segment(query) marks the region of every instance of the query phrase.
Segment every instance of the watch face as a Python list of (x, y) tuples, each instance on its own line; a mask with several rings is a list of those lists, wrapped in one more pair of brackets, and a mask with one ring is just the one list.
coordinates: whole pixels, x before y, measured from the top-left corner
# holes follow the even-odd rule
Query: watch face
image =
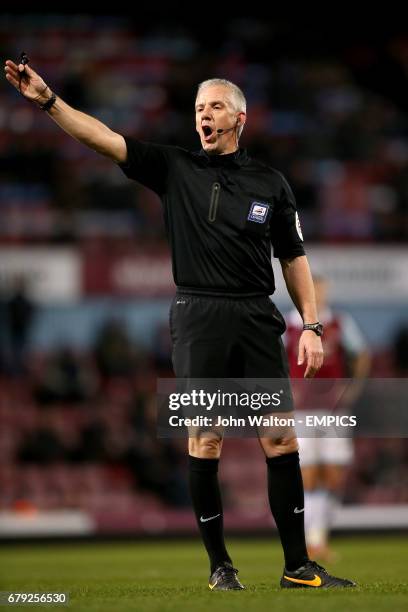
[(321, 336), (323, 335), (323, 325), (320, 323), (315, 323), (317, 324), (312, 324), (304, 326), (304, 329), (306, 329), (314, 331), (316, 334), (316, 335)]

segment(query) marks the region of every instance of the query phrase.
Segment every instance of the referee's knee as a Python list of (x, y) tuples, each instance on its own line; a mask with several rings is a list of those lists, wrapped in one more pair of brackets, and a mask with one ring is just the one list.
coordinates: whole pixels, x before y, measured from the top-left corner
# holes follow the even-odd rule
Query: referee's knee
[(221, 454), (222, 442), (222, 438), (218, 437), (211, 437), (207, 438), (198, 436), (198, 437), (189, 438), (189, 455), (200, 458), (209, 458), (218, 459)]
[(298, 441), (296, 435), (291, 437), (273, 438), (260, 438), (260, 442), (263, 449), (265, 453), (266, 457), (277, 457), (286, 454), (292, 453), (298, 451), (299, 449)]

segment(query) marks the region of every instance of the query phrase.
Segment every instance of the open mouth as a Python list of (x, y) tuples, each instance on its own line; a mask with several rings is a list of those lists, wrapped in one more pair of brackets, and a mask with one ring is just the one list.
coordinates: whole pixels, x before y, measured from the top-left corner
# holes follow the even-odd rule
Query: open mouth
[(202, 128), (205, 140), (208, 140), (213, 134), (213, 130), (211, 126), (207, 125), (203, 125)]

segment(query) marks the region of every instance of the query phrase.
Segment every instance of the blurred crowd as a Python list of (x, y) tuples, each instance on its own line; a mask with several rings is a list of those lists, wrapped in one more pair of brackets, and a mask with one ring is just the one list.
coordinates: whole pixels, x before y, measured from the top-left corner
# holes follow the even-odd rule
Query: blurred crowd
[[(241, 142), (254, 155), (283, 171), (294, 188), (308, 241), (402, 241), (408, 238), (408, 118), (406, 103), (408, 52), (408, 38), (396, 37), (378, 45), (373, 41), (343, 47), (337, 55), (307, 55), (307, 47), (297, 51), (294, 43), (290, 56), (276, 54), (276, 29), (272, 20), (250, 19), (246, 22), (232, 18), (221, 24), (213, 41), (186, 23), (161, 28), (159, 24), (140, 27), (128, 17), (68, 16), (14, 17), (11, 29), (9, 16), (0, 17), (0, 30), (5, 56), (17, 59), (23, 47), (35, 68), (61, 97), (72, 105), (99, 118), (117, 131), (144, 139), (196, 149), (200, 146), (194, 127), (193, 106), (197, 84), (204, 79), (219, 75), (239, 83), (248, 98), (248, 120)], [(0, 91), (0, 242), (27, 242), (70, 243), (99, 238), (110, 240), (129, 238), (140, 241), (163, 240), (164, 231), (158, 200), (151, 192), (127, 180), (115, 165), (68, 138), (51, 120), (23, 99), (13, 88), (5, 86)]]
[[(175, 441), (158, 439), (156, 429), (156, 376), (167, 377), (171, 376), (170, 349), (170, 338), (164, 340), (169, 343), (164, 357), (163, 351), (164, 331), (160, 326), (157, 333), (163, 338), (157, 344), (157, 353), (148, 353), (133, 341), (121, 321), (111, 318), (101, 327), (89, 354), (77, 354), (67, 345), (52, 353), (26, 359), (19, 348), (18, 370), (14, 356), (7, 364), (7, 359), (3, 359), (3, 371), (0, 375), (0, 452), (2, 459), (0, 470), (0, 507), (7, 507), (16, 502), (21, 494), (18, 477), (12, 483), (4, 481), (11, 468), (16, 473), (24, 466), (38, 466), (44, 469), (43, 480), (47, 478), (47, 467), (60, 467), (99, 466), (104, 470), (110, 468), (127, 477), (128, 495), (134, 490), (149, 492), (170, 506), (183, 507), (189, 504), (186, 481), (184, 447)], [(34, 491), (34, 501), (41, 506), (49, 504), (47, 492), (37, 499)], [(66, 501), (65, 496), (56, 502), (54, 490), (53, 501), (62, 506)], [(31, 499), (29, 483), (23, 496)], [(76, 497), (70, 491), (70, 506)]]

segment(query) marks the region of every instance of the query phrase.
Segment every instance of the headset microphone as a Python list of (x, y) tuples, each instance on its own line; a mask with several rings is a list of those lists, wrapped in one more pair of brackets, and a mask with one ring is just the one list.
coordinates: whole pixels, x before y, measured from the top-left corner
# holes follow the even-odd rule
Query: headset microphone
[(217, 133), (219, 134), (228, 132), (236, 128), (234, 127), (236, 126), (226, 129), (220, 129), (222, 128), (217, 129)]
[(237, 119), (236, 125), (230, 128), (226, 129), (224, 129), (220, 128), (215, 131), (219, 134), (224, 133), (226, 133), (230, 131), (235, 130), (240, 124), (239, 119)]

